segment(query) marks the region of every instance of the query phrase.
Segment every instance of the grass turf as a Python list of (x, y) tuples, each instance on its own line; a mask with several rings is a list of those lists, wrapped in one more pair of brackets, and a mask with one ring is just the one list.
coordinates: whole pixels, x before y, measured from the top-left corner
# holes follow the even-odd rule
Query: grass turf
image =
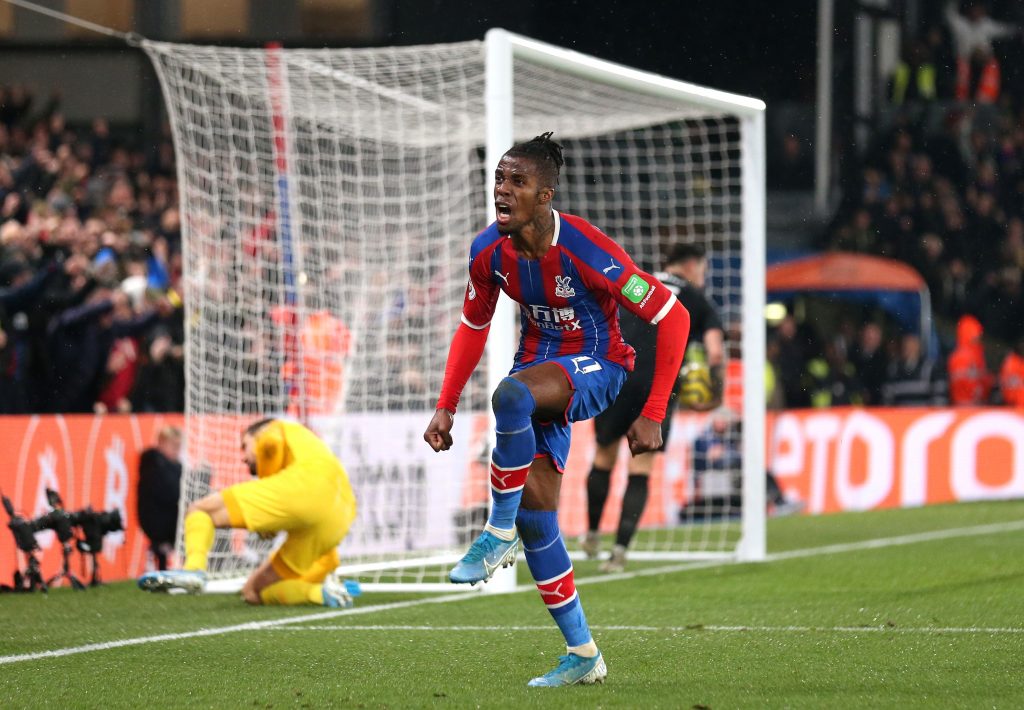
[[(420, 605), (0, 665), (0, 707), (513, 707), (518, 706), (569, 707), (1020, 707), (1024, 700), (1020, 661), (1024, 656), (1024, 530), (1009, 531), (749, 564), (717, 566), (597, 583), (596, 563), (576, 564), (581, 596), (610, 670), (605, 686), (551, 690), (526, 689), (525, 681), (552, 668), (563, 648), (560, 636), (534, 592), (495, 597), (471, 595), (452, 602)], [(59, 589), (48, 595), (0, 595), (0, 656), (310, 615), (316, 608), (250, 608), (225, 594), (196, 597), (146, 595), (124, 583), (80, 593)], [(768, 547), (772, 553), (932, 531), (1024, 520), (1024, 501), (771, 520)], [(407, 595), (365, 594), (359, 607), (416, 599)]]

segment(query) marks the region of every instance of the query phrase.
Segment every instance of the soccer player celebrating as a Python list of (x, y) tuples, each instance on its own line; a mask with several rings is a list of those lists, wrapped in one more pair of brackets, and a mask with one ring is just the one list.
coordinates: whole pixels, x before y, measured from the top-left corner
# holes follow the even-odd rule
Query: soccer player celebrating
[(648, 401), (627, 434), (634, 455), (661, 446), (661, 422), (683, 354), (689, 315), (669, 290), (637, 267), (616, 243), (582, 218), (554, 211), (552, 204), (563, 159), (561, 146), (547, 133), (507, 150), (494, 172), (495, 222), (477, 236), (472, 243), (462, 321), (452, 342), (437, 409), (423, 437), (436, 452), (452, 446), (451, 430), (460, 394), (482, 355), (500, 289), (520, 305), (521, 339), (513, 368), (492, 394), (497, 440), (491, 459), (492, 510), (484, 530), (450, 574), (451, 582), (472, 584), (489, 579), (495, 569), (513, 562), (520, 536), (531, 573), (543, 600), (563, 634), (569, 651), (555, 669), (528, 684), (543, 687), (602, 682), (608, 670), (591, 634), (574, 584), (573, 569), (556, 519), (560, 479), (569, 449), (571, 422), (591, 418), (612, 403), (634, 362), (634, 350), (623, 341), (618, 325), (617, 304), (658, 327), (656, 368)]
[[(626, 340), (637, 349), (636, 364), (613, 405), (594, 418), (597, 450), (587, 482), (589, 531), (581, 544), (588, 557), (597, 558), (600, 549), (599, 522), (608, 496), (610, 476), (618, 454), (620, 440), (648, 401), (656, 366), (656, 351), (663, 329), (656, 329), (627, 312), (622, 314), (623, 333)], [(723, 382), (722, 371), (724, 356), (722, 324), (714, 308), (703, 293), (707, 269), (706, 253), (699, 245), (679, 243), (672, 249), (665, 263), (665, 271), (654, 274), (681, 302), (691, 316), (689, 332), (681, 331), (675, 336), (686, 342), (702, 341), (706, 363), (710, 367), (713, 393), (711, 401), (699, 409), (708, 411), (721, 403)], [(647, 502), (649, 477), (656, 453), (663, 450), (669, 435), (679, 380), (673, 390), (661, 429), (662, 445), (655, 450), (634, 456), (629, 463), (627, 483), (614, 547), (609, 558), (599, 568), (605, 572), (621, 572), (624, 568), (627, 550)]]
[(215, 528), (247, 529), (267, 538), (287, 530), (285, 542), (250, 575), (241, 592), (248, 604), (316, 604), (331, 607), (349, 607), (358, 588), (354, 582), (340, 583), (331, 573), (340, 564), (336, 549), (356, 517), (356, 501), (344, 468), (325, 443), (310, 430), (298, 423), (265, 418), (247, 427), (242, 434), (243, 458), (255, 480), (234, 485), (190, 504), (184, 522), (185, 562), (182, 570), (149, 572), (138, 579), (139, 587), (150, 592), (180, 589), (196, 593), (205, 589), (207, 559), (214, 540)]

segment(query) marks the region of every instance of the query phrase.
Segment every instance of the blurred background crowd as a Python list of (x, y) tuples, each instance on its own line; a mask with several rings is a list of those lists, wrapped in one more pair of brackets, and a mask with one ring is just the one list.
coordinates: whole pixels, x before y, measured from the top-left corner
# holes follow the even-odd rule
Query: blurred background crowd
[(26, 86), (0, 86), (0, 413), (57, 412), (154, 412), (183, 411), (184, 399), (182, 302), (178, 286), (181, 270), (181, 241), (172, 144), (167, 140), (147, 154), (116, 138), (102, 117), (88, 125), (71, 127), (65, 124), (58, 96), (41, 96)]
[[(800, 246), (802, 253), (850, 252), (892, 259), (912, 267), (927, 284), (931, 321), (927, 331), (912, 328), (891, 309), (873, 302), (819, 303), (804, 293), (786, 296), (781, 314), (768, 321), (769, 406), (1024, 404), (1024, 71), (1024, 9), (1014, 2), (964, 2), (906, 4), (917, 13), (913, 32), (904, 31), (898, 61), (873, 90), (885, 99), (870, 121), (841, 132), (834, 150), (841, 168), (829, 215)], [(61, 98), (42, 86), (0, 85), (0, 413), (181, 411), (184, 407), (182, 262), (174, 151), (165, 125), (157, 140), (137, 127), (109, 125), (105, 118), (66, 123)], [(809, 194), (815, 175), (810, 132), (797, 121), (769, 133), (769, 224), (788, 194)], [(722, 76), (723, 88), (756, 93), (763, 88), (778, 118), (791, 98), (804, 100), (814, 64), (809, 55), (795, 53), (787, 59), (799, 70), (796, 82), (732, 86), (743, 78)], [(419, 371), (403, 372), (391, 382), (420, 381)], [(714, 83), (697, 62), (691, 79)], [(849, 68), (837, 67), (837, 83), (849, 84)], [(381, 42), (415, 39), (408, 29), (402, 37), (381, 36)], [(618, 60), (642, 64), (636, 56), (620, 56)], [(651, 68), (678, 73), (678, 65)]]

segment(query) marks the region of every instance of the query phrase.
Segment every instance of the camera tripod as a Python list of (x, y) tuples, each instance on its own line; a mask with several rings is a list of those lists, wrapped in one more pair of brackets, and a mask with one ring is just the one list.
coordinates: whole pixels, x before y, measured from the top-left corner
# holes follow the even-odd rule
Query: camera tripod
[(44, 593), (48, 592), (48, 586), (41, 574), (39, 562), (34, 552), (25, 552), (27, 559), (27, 567), (24, 573), (19, 569), (15, 570), (13, 582), (13, 592), (31, 592), (38, 589)]
[(70, 572), (70, 556), (73, 548), (70, 540), (61, 540), (62, 546), (63, 558), (61, 571), (46, 581), (45, 587), (54, 586), (62, 580), (67, 580), (73, 589), (80, 591), (85, 590), (85, 586), (74, 574)]

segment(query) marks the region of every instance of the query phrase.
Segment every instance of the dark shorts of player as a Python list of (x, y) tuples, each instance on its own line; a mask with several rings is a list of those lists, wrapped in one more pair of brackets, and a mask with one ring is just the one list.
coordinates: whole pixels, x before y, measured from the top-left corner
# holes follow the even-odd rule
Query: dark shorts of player
[(627, 378), (627, 371), (621, 365), (604, 359), (587, 356), (576, 355), (551, 358), (542, 361), (514, 367), (510, 374), (544, 363), (553, 362), (562, 369), (573, 391), (567, 410), (561, 420), (544, 422), (533, 419), (533, 426), (537, 446), (536, 457), (548, 455), (559, 472), (563, 473), (570, 447), (572, 422), (590, 419), (608, 407), (615, 399)]
[[(616, 442), (625, 436), (631, 426), (640, 415), (648, 399), (653, 378), (652, 373), (635, 371), (630, 374), (614, 402), (594, 419), (595, 437), (598, 446), (606, 446)], [(657, 451), (665, 451), (671, 429), (671, 424), (677, 401), (676, 393), (674, 390), (667, 406), (666, 415), (661, 424), (663, 444)]]

